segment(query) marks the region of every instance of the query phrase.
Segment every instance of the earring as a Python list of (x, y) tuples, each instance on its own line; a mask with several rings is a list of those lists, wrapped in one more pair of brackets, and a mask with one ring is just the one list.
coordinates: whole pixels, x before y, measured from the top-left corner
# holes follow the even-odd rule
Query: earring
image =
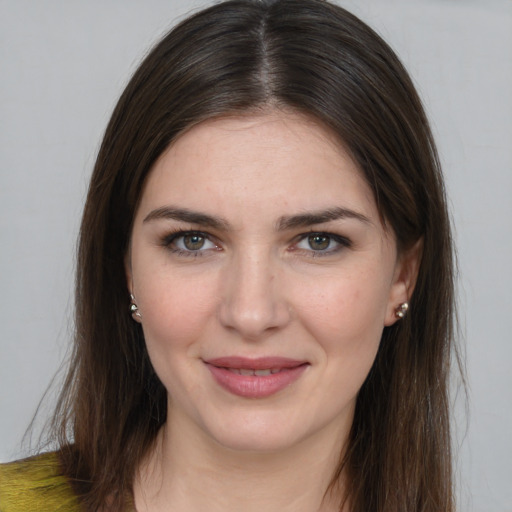
[(130, 294), (130, 311), (133, 317), (141, 318), (142, 316), (138, 309), (138, 307), (135, 301), (135, 296), (134, 298), (133, 294)]
[(405, 316), (409, 308), (409, 306), (408, 302), (405, 302), (401, 304), (395, 309), (395, 316), (400, 319), (403, 319)]

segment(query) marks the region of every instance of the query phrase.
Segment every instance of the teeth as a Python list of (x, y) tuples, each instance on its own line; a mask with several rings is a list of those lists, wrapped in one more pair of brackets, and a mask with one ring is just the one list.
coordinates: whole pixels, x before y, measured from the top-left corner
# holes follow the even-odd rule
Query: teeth
[(240, 368), (242, 369), (232, 368), (227, 368), (230, 372), (244, 376), (266, 376), (280, 372), (280, 368), (258, 369), (259, 370)]
[(271, 369), (264, 369), (262, 370), (256, 370), (254, 371), (254, 375), (259, 376), (263, 376), (270, 375), (271, 373)]

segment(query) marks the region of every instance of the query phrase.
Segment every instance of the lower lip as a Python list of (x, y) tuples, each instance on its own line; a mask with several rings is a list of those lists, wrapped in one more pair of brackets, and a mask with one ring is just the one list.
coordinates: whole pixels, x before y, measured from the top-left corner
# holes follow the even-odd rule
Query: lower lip
[(235, 395), (247, 398), (264, 398), (275, 394), (289, 386), (299, 378), (305, 370), (308, 365), (306, 364), (291, 368), (284, 368), (278, 372), (273, 374), (261, 376), (251, 375), (242, 375), (232, 372), (225, 368), (207, 364), (208, 368), (219, 385), (231, 393)]

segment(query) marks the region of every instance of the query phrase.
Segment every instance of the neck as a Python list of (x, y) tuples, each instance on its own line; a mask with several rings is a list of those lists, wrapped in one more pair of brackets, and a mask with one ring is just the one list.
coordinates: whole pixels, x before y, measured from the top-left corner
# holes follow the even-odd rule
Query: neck
[(138, 512), (163, 512), (178, 510), (186, 512), (194, 512), (206, 510), (210, 512), (234, 512), (242, 509), (247, 512), (339, 512), (342, 492), (339, 485), (335, 490), (328, 487), (339, 463), (342, 443), (339, 435), (328, 436), (331, 442), (326, 442), (324, 434), (320, 440), (313, 436), (290, 448), (278, 451), (258, 452), (233, 450), (214, 442), (194, 424), (176, 425), (169, 421), (162, 429), (152, 452), (142, 466), (134, 486), (135, 501)]

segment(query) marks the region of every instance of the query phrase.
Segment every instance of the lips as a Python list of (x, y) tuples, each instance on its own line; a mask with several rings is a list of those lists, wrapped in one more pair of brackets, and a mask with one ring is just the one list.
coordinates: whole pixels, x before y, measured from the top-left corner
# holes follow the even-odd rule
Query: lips
[(263, 398), (268, 397), (286, 388), (299, 378), (309, 365), (308, 362), (278, 357), (268, 357), (253, 359), (238, 357), (225, 357), (204, 361), (207, 367), (218, 384), (232, 394), (247, 398)]

